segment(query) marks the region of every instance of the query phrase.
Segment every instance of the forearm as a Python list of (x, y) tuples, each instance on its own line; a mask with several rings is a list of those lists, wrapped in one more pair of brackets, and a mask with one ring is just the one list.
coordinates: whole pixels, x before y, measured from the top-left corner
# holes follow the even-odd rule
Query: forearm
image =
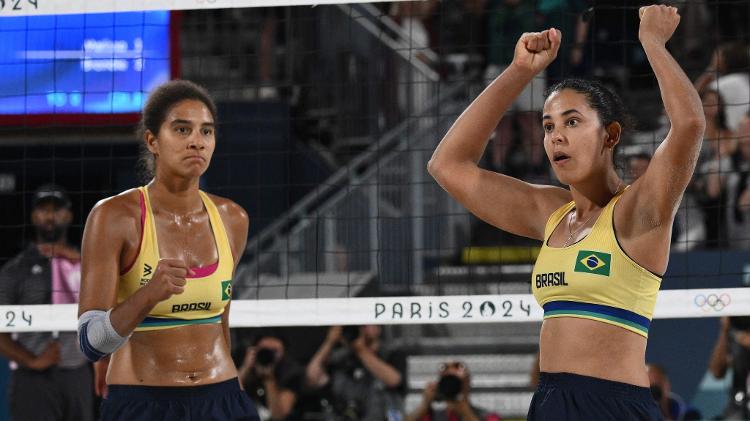
[(361, 349), (356, 351), (360, 360), (368, 371), (390, 388), (398, 386), (401, 382), (401, 374), (392, 366), (380, 358), (373, 352), (369, 349), (364, 347)]
[(709, 363), (709, 370), (715, 378), (723, 378), (726, 373), (727, 366), (728, 344), (727, 332), (721, 332), (712, 352)]
[(294, 395), (279, 388), (276, 378), (272, 376), (264, 380), (264, 388), (266, 395), (266, 401), (273, 420), (284, 420), (289, 414), (294, 402)]
[(430, 164), (431, 168), (445, 163), (458, 162), (471, 162), (476, 164), (481, 158), (491, 135), (503, 115), (524, 88), (533, 79), (534, 74), (511, 64), (506, 70), (485, 89), (459, 117), (444, 137), (433, 154)]
[(159, 302), (153, 299), (147, 287), (142, 287), (124, 301), (114, 307), (110, 315), (110, 322), (117, 333), (122, 336), (126, 337), (131, 334), (134, 330), (145, 318), (157, 303)]
[[(642, 44), (658, 82), (662, 100), (673, 130), (679, 129), (695, 130), (700, 129), (702, 135), (702, 131), (705, 126), (705, 120), (700, 97), (693, 85), (663, 44), (652, 41), (643, 41)], [(701, 137), (694, 139), (697, 145)], [(688, 142), (693, 139), (683, 139)]]
[(417, 408), (412, 412), (405, 417), (405, 421), (419, 421), (428, 414), (430, 404), (423, 400)]
[(252, 365), (246, 364), (242, 364), (238, 369), (238, 377), (240, 384), (244, 384), (249, 376), (252, 369)]
[(325, 372), (323, 366), (327, 360), (333, 348), (333, 344), (325, 341), (311, 359), (306, 368), (306, 373), (307, 383), (312, 386), (315, 387), (321, 386), (321, 379), (325, 377)]
[(24, 367), (29, 367), (36, 356), (30, 352), (24, 347), (17, 342), (13, 340), (9, 333), (0, 333), (0, 354), (7, 359), (15, 362)]
[(711, 69), (707, 69), (698, 77), (694, 83), (694, 86), (697, 92), (701, 92), (708, 87), (711, 82), (716, 78), (716, 70)]

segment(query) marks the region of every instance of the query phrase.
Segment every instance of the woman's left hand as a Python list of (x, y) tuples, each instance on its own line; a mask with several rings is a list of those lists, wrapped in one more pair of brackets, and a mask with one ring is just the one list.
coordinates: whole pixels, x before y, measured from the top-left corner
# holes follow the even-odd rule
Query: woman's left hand
[(680, 21), (680, 16), (678, 13), (677, 8), (663, 5), (652, 5), (639, 8), (640, 25), (639, 30), (639, 38), (642, 44), (648, 42), (654, 42), (663, 45), (671, 38)]

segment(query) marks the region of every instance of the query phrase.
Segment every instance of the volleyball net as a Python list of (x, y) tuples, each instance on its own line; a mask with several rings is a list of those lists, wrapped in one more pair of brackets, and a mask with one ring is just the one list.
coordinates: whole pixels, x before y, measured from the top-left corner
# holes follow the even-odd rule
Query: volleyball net
[[(132, 129), (150, 89), (171, 78), (185, 78), (206, 86), (219, 103), (219, 133), (216, 153), (201, 188), (242, 204), (252, 218), (248, 247), (236, 273), (230, 323), (236, 327), (348, 324), (416, 324), (539, 321), (542, 313), (530, 294), (530, 273), (539, 245), (501, 232), (475, 219), (428, 176), (425, 165), (443, 133), (485, 84), (509, 63), (518, 32), (555, 26), (563, 31), (564, 42), (556, 63), (537, 78), (496, 131), (481, 165), (538, 183), (556, 183), (543, 154), (537, 114), (545, 86), (567, 76), (597, 77), (621, 94), (640, 123), (619, 148), (625, 179), (636, 177), (637, 159), (651, 154), (668, 130), (655, 81), (637, 38), (637, 4), (591, 2), (523, 2), (515, 8), (450, 1), (336, 4), (247, 0), (82, 1), (6, 0), (0, 8), (0, 67), (4, 76), (0, 82), (0, 196), (5, 204), (0, 255), (5, 263), (34, 235), (29, 197), (43, 183), (54, 182), (69, 189), (75, 216), (69, 239), (77, 244), (88, 212), (96, 201), (137, 185), (136, 162), (139, 148)], [(750, 315), (746, 287), (749, 276), (744, 230), (747, 210), (741, 199), (747, 176), (741, 120), (750, 98), (718, 100), (704, 93), (706, 113), (727, 114), (726, 129), (707, 145), (677, 218), (670, 269), (656, 308), (655, 319)], [(692, 79), (702, 76), (717, 46), (746, 44), (747, 21), (726, 16), (697, 2), (682, 4), (683, 23), (670, 44), (672, 52)], [(0, 306), (0, 331), (74, 330), (74, 304), (44, 306)], [(718, 195), (707, 187), (718, 179)]]

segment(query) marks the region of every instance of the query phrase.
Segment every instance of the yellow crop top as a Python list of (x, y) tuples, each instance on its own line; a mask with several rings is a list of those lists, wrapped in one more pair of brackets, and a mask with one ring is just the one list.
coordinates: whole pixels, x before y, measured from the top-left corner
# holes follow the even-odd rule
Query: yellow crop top
[(661, 282), (661, 278), (634, 262), (621, 248), (616, 238), (613, 225), (613, 208), (623, 193), (618, 193), (604, 208), (587, 236), (579, 242), (566, 247), (549, 247), (547, 243), (554, 229), (576, 207), (573, 201), (556, 210), (549, 218), (545, 228), (544, 240), (532, 274), (532, 291), (537, 301), (544, 310), (544, 318), (565, 317), (585, 318), (618, 326), (647, 337), (649, 327)]
[[(215, 205), (207, 195), (201, 191), (200, 195), (207, 211), (218, 252), (218, 261), (212, 265), (192, 269), (195, 274), (187, 279), (184, 292), (158, 303), (141, 323), (136, 327), (135, 331), (157, 330), (194, 324), (220, 323), (225, 308), (231, 297), (231, 287), (234, 262), (228, 238), (221, 218)], [(139, 252), (133, 264), (120, 275), (117, 296), (117, 304), (121, 303), (140, 288), (148, 283), (155, 271), (160, 258), (154, 219), (147, 188), (139, 187), (141, 208), (141, 239)]]

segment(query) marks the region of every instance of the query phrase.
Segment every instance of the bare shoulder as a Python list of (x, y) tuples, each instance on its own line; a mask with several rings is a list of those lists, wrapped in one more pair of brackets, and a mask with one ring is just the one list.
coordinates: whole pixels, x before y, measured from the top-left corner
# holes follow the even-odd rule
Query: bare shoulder
[(249, 218), (247, 213), (243, 207), (230, 199), (207, 193), (207, 194), (216, 206), (225, 222), (226, 223), (233, 226), (247, 226)]
[[(123, 251), (134, 250), (139, 246), (141, 225), (140, 218), (140, 201), (137, 189), (131, 189), (120, 194), (100, 200), (92, 209), (88, 216), (84, 231), (82, 246), (84, 261), (93, 264), (97, 262), (106, 262), (112, 259), (119, 259)], [(86, 256), (94, 256), (94, 259), (86, 258)], [(101, 247), (104, 243), (108, 247)], [(91, 268), (87, 266), (89, 272)]]
[(214, 195), (208, 194), (209, 198), (213, 201), (217, 208), (227, 231), (232, 245), (232, 249), (236, 264), (245, 250), (247, 239), (249, 223), (249, 219), (245, 210), (235, 202), (229, 199)]
[(140, 195), (138, 189), (130, 189), (117, 195), (103, 199), (96, 203), (89, 216), (89, 220), (100, 221), (105, 221), (109, 224), (116, 224), (119, 222), (126, 222), (130, 219), (134, 218), (140, 220)]

